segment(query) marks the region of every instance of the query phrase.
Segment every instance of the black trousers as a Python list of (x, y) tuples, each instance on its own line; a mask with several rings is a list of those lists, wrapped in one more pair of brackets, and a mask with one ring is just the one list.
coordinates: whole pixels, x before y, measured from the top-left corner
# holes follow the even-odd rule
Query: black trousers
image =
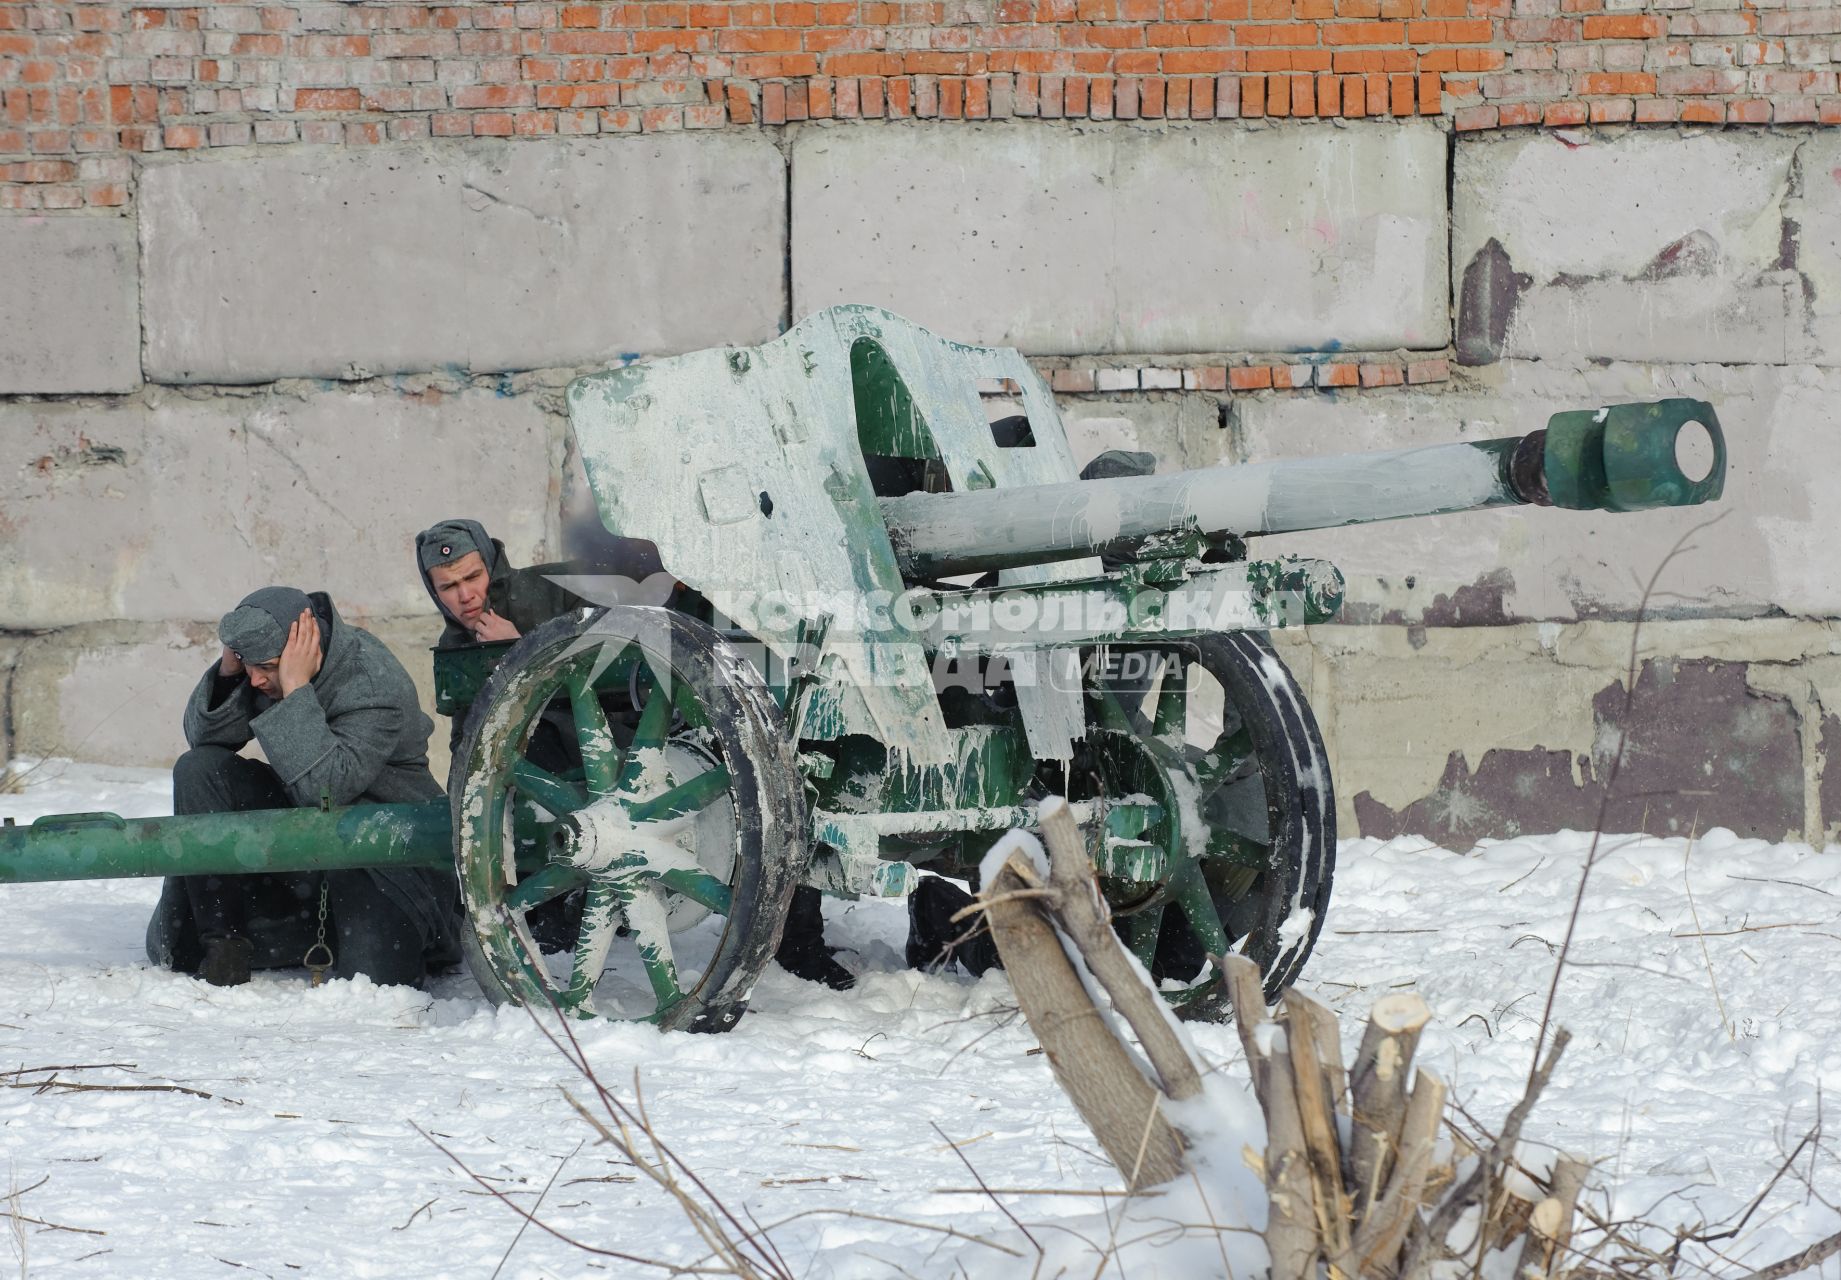
[[(255, 968), (299, 967), (317, 938), (320, 900), (323, 887), (327, 907), (326, 938), (335, 959), (330, 972), (336, 977), (366, 976), (381, 984), (416, 985), (425, 976), (424, 939), (412, 919), (385, 894), (375, 875), (365, 870), (168, 877), (147, 931), (147, 952), (152, 963), (184, 972), (197, 972), (207, 938), (240, 936), (253, 944)], [(219, 746), (192, 748), (174, 764), (174, 814), (227, 813), (295, 807), (271, 767)]]

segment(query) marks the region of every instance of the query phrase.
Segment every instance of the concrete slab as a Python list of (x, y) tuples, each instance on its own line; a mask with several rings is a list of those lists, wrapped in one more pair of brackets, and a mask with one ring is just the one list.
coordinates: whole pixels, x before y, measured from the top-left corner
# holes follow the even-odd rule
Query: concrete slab
[(1796, 181), (1785, 203), (1785, 223), (1794, 229), (1794, 239), (1788, 247), (1794, 251), (1796, 269), (1808, 286), (1809, 334), (1816, 360), (1824, 364), (1841, 364), (1841, 142), (1826, 131), (1815, 131), (1802, 138), (1796, 154)]
[(1832, 664), (1833, 626), (1773, 619), (1646, 623), (1637, 691), (1627, 711), (1623, 688), (1632, 637), (1631, 623), (1419, 628), (1334, 626), (1274, 635), (1282, 655), (1305, 685), (1329, 746), (1343, 836), (1425, 835), (1457, 849), (1480, 837), (1595, 825), (1619, 728), (1629, 728), (1632, 744), (1610, 804), (1607, 829), (1681, 835), (1719, 825), (1774, 841), (1820, 831), (1832, 815), (1819, 798), (1825, 763), (1799, 741), (1820, 711), (1808, 688)]
[(771, 141), (756, 133), (634, 137), (563, 142), (476, 142), (342, 150), (287, 149), (284, 153), (148, 165), (139, 188), (149, 378), (169, 382), (255, 383), (290, 376), (338, 378), (451, 367), (488, 372), (604, 363), (637, 353), (656, 354), (765, 340), (777, 334), (783, 309), (784, 163)]
[(1155, 399), (1143, 397), (1117, 401), (1093, 400), (1065, 400), (1058, 406), (1077, 464), (1082, 466), (1101, 453), (1111, 449), (1150, 452), (1156, 459), (1159, 474), (1218, 463), (1225, 454), (1227, 438), (1219, 423), (1219, 402), (1212, 397), (1196, 395)]
[(555, 506), (561, 425), (530, 396), (500, 396), (486, 390), (406, 396), (369, 390), (257, 395), (196, 401), (165, 392), (110, 406), (15, 404), (0, 406), (0, 500), (9, 553), (0, 561), (0, 615), (11, 629), (44, 629), (97, 620), (182, 621), (216, 619), (243, 593), (279, 581), (328, 592), (350, 617), (403, 615), (429, 608), (410, 549), (415, 532), (445, 516), (472, 515), (505, 541), (516, 563), (529, 563), (556, 548)]
[[(64, 629), (29, 642), (19, 656), (12, 687), (13, 755), (59, 756), (104, 763), (166, 767), (186, 748), (180, 721), (185, 701), (204, 670), (216, 659), (219, 649), (212, 622), (153, 624), (102, 623)], [(433, 616), (398, 619), (370, 619), (361, 624), (385, 641), (416, 682), (420, 703), (436, 724), (429, 743), (436, 779), (446, 781), (448, 721), (433, 715), (432, 667), (426, 649), (440, 629)]]
[(1578, 363), (1597, 358), (1671, 362), (1795, 363), (1816, 354), (1807, 333), (1803, 281), (1797, 270), (1794, 223), (1786, 220), (1798, 138), (1779, 135), (1683, 134), (1642, 131), (1617, 137), (1524, 133), (1458, 140), (1452, 210), (1452, 258), (1459, 305), (1458, 352), (1466, 363), (1516, 357)]
[(1565, 370), (1543, 363), (1505, 362), (1466, 380), (1462, 391), (1238, 399), (1235, 428), (1242, 457), (1266, 460), (1518, 435), (1542, 427), (1556, 410), (1688, 395), (1713, 402), (1728, 440), (1730, 463), (1725, 497), (1713, 506), (1634, 514), (1573, 513), (1541, 508), (1503, 509), (1259, 539), (1256, 550), (1321, 556), (1339, 565), (1348, 579), (1349, 620), (1467, 624), (1632, 615), (1645, 582), (1686, 531), (1717, 515), (1720, 523), (1690, 539), (1694, 549), (1671, 563), (1653, 608), (1664, 616), (1789, 614), (1794, 617), (1841, 617), (1841, 566), (1820, 551), (1841, 516), (1841, 499), (1826, 482), (1841, 454), (1826, 425), (1841, 413), (1841, 377), (1831, 371), (1764, 367), (1611, 365), (1587, 370)]
[(0, 218), (0, 341), (0, 394), (72, 394), (128, 392), (141, 382), (138, 256), (134, 221), (118, 217), (11, 217)]
[(187, 747), (179, 724), (186, 696), (216, 653), (214, 623), (146, 626), (110, 623), (68, 629), (34, 640), (24, 649), (13, 675), (11, 707), (15, 755), (58, 756), (103, 763), (165, 767)]
[(793, 304), (796, 316), (845, 301), (874, 302), (954, 338), (1041, 353), (1160, 353), (1442, 347), (1448, 340), (1444, 135), (1428, 124), (1290, 125), (1282, 130), (1087, 125), (1075, 131), (1030, 122), (976, 127), (962, 124), (806, 131), (795, 142), (792, 169)]

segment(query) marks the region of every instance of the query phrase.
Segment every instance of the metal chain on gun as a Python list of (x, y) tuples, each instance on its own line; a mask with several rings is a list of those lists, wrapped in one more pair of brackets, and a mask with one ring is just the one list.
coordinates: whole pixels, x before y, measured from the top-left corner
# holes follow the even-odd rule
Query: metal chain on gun
[[(323, 985), (326, 970), (336, 962), (327, 940), (328, 896), (327, 880), (321, 876), (317, 917), (317, 937), (315, 943), (308, 949), (303, 958), (303, 965), (310, 970), (312, 988)], [(316, 960), (316, 956), (324, 956), (323, 960)]]

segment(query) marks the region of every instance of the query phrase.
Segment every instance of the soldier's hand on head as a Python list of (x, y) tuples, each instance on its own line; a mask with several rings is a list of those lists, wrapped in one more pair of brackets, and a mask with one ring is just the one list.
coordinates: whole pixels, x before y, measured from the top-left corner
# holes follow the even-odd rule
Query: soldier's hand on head
[(511, 621), (489, 609), (481, 613), (473, 629), (476, 639), (485, 642), (510, 640), (519, 638), (522, 634)]
[(244, 665), (239, 656), (228, 646), (224, 646), (219, 660), (218, 669), (219, 676), (225, 679), (237, 678), (244, 675)]
[(278, 673), (283, 698), (287, 697), (300, 687), (309, 683), (318, 672), (322, 663), (319, 630), (311, 610), (305, 608), (299, 617), (290, 626), (288, 640), (279, 658)]

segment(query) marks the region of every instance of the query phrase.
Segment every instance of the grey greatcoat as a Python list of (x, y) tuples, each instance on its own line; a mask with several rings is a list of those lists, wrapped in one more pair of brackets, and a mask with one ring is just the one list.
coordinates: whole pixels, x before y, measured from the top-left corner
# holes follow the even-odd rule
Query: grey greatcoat
[[(246, 679), (223, 680), (214, 662), (191, 694), (183, 716), (184, 735), (194, 749), (237, 752), (253, 740), (259, 743), (287, 800), (295, 806), (315, 806), (327, 795), (334, 806), (358, 803), (417, 803), (445, 799), (445, 789), (432, 777), (425, 749), (433, 723), (420, 707), (413, 680), (380, 640), (340, 618), (325, 592), (308, 595), (325, 637), (322, 666), (311, 682), (280, 701), (258, 693)], [(430, 968), (458, 960), (459, 894), (452, 870), (376, 869), (362, 872), (416, 926)], [(148, 932), (149, 957), (167, 965), (197, 947), (197, 928), (184, 893), (169, 878)]]

